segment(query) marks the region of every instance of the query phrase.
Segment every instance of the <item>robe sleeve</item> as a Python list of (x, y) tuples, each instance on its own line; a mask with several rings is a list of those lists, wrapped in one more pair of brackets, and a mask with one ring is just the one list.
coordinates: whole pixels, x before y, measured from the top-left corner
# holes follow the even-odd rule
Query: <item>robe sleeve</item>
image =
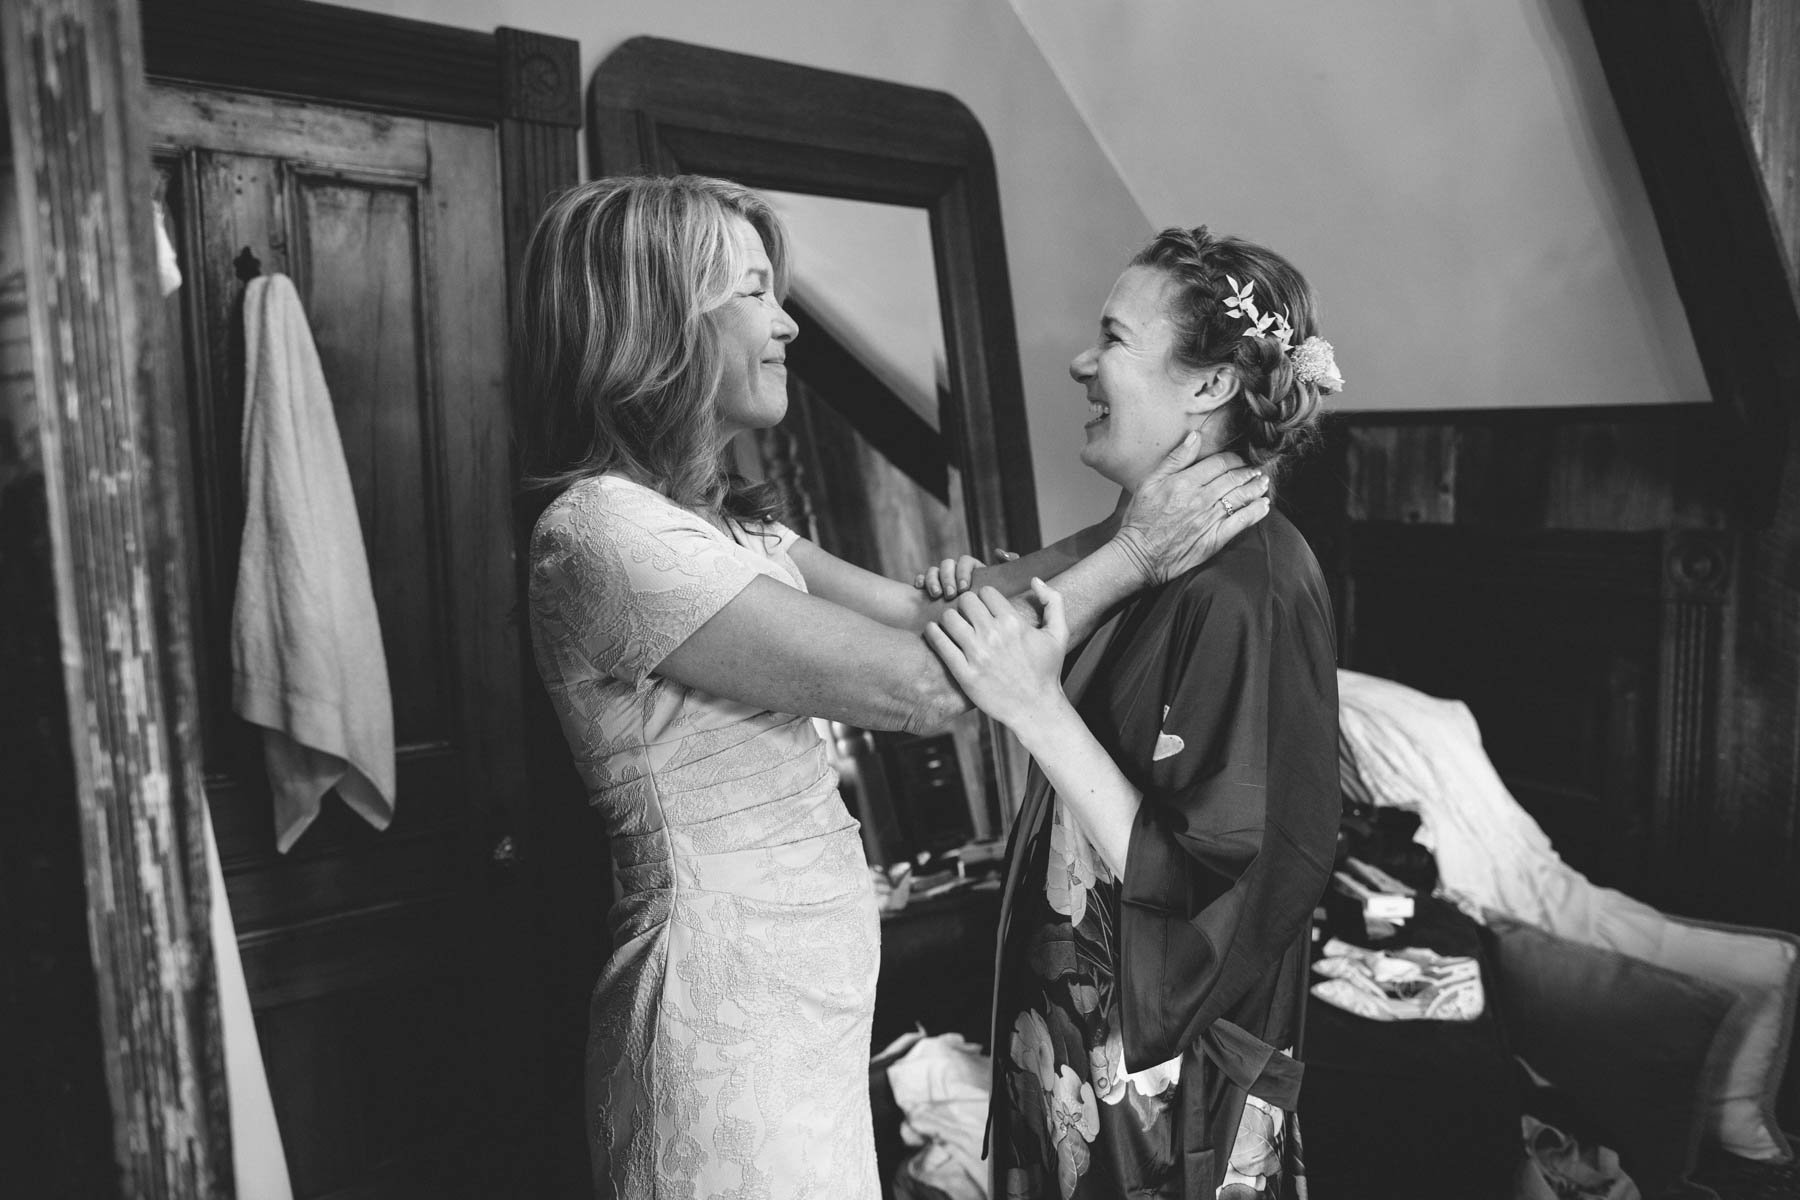
[(1144, 785), (1122, 882), (1120, 967), (1122, 1034), (1127, 1070), (1140, 1070), (1198, 1044), (1247, 1089), (1273, 1068), (1264, 1037), (1275, 975), (1301, 935), (1330, 875), (1340, 808), (1336, 771), (1337, 718), (1334, 635), (1321, 590), (1302, 590), (1285, 604), (1265, 583), (1201, 578), (1184, 596), (1169, 631), (1169, 668), (1159, 697), (1143, 696), (1123, 733)]

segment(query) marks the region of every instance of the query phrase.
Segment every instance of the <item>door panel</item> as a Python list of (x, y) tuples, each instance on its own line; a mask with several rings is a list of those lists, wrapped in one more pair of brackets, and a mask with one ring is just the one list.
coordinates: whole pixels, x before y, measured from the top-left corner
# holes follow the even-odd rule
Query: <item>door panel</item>
[[(511, 509), (513, 482), (504, 381), (506, 315), (497, 149), (493, 128), (387, 116), (312, 104), (159, 85), (152, 88), (152, 129), (178, 231), (186, 288), (169, 350), (190, 395), (196, 602), (208, 791), (251, 996), (296, 1190), (301, 1197), (534, 1196), (543, 1089), (533, 894), (499, 840), (522, 832), (527, 796), (522, 754), (521, 653)], [(361, 520), (394, 700), (398, 771), (397, 817), (387, 831), (374, 831), (333, 798), (288, 855), (276, 854), (260, 734), (230, 711), (229, 626), (243, 508), (239, 460), (243, 396), (242, 276), (257, 269), (293, 276), (322, 359)]]

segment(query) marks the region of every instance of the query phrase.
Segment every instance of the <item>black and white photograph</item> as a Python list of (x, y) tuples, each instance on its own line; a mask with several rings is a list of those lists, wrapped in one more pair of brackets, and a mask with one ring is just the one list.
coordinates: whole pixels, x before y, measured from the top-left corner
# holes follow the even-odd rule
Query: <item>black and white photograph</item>
[(0, 0), (0, 1090), (0, 1195), (26, 1200), (1800, 1200), (1800, 0)]

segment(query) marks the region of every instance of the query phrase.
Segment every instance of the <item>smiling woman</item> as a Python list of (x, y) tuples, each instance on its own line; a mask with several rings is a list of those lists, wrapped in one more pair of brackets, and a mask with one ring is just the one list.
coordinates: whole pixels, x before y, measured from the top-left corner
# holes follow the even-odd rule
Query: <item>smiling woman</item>
[(742, 268), (735, 292), (714, 316), (720, 353), (721, 371), (717, 404), (720, 433), (725, 437), (771, 426), (784, 417), (787, 407), (786, 345), (797, 335), (798, 327), (782, 307), (776, 293), (776, 273), (757, 230), (745, 219), (731, 221), (732, 244)]
[[(1282, 1127), (1296, 1106), (1301, 1069), (1292, 1058), (1304, 995), (1308, 919), (1329, 875), (1339, 815), (1335, 651), (1329, 596), (1312, 550), (1282, 514), (1272, 514), (1195, 569), (1124, 604), (1063, 670), (1070, 639), (1058, 592), (1033, 580), (1045, 619), (1025, 621), (988, 586), (964, 595), (927, 635), (970, 699), (1016, 735), (1034, 761), (1009, 851), (995, 1007), (993, 1121), (997, 1191), (1016, 1197), (1255, 1197), (1296, 1164), (1281, 1161)], [(1091, 408), (1081, 460), (1134, 495), (1185, 438), (1210, 452), (1230, 448), (1272, 475), (1309, 434), (1323, 393), (1343, 385), (1317, 326), (1311, 289), (1286, 260), (1259, 246), (1197, 228), (1162, 231), (1124, 270), (1103, 307), (1098, 340), (1070, 364)], [(1226, 496), (1220, 504), (1264, 507), (1257, 499)]]

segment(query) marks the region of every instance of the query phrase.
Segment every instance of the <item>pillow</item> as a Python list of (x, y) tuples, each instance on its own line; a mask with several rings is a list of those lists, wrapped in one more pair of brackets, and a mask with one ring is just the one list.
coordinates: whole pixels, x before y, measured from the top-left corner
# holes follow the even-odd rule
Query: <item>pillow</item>
[(1566, 1093), (1601, 1130), (1646, 1198), (1657, 1196), (1686, 1178), (1708, 1125), (1709, 1099), (1726, 1062), (1726, 1040), (1721, 1035), (1737, 997), (1730, 989), (1609, 950), (1569, 941), (1503, 915), (1489, 913), (1488, 928), (1493, 945), (1498, 1007), (1510, 1046), (1535, 1071)]
[(1735, 996), (1724, 1034), (1727, 1058), (1722, 1076), (1710, 1095), (1709, 1127), (1717, 1141), (1728, 1152), (1757, 1161), (1786, 1161), (1793, 1156), (1773, 1112), (1786, 1065), (1800, 986), (1800, 937), (1775, 931), (1693, 921), (1631, 906), (1611, 905), (1600, 911), (1596, 924), (1598, 939), (1610, 948), (1654, 964), (1727, 987)]

